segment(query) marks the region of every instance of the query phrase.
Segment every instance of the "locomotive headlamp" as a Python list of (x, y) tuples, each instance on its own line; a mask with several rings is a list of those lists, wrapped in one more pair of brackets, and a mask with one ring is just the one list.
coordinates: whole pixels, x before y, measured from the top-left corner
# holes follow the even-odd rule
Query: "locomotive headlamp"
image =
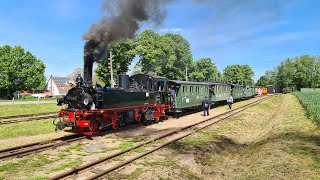
[(84, 105), (87, 105), (93, 101), (93, 99), (91, 98), (88, 98), (84, 99), (84, 103), (83, 101)]

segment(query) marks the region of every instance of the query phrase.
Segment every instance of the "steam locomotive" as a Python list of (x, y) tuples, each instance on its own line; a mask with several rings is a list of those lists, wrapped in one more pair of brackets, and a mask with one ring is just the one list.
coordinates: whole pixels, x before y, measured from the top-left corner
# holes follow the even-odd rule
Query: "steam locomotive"
[(241, 85), (212, 82), (192, 82), (186, 81), (170, 80), (164, 77), (148, 73), (150, 74), (137, 74), (130, 77), (127, 75), (118, 75), (119, 88), (109, 88), (95, 87), (83, 81), (81, 77), (76, 78), (77, 85), (68, 91), (65, 97), (58, 99), (57, 104), (60, 105), (65, 104), (66, 108), (59, 111), (58, 114), (59, 122), (54, 121), (57, 130), (61, 130), (67, 127), (71, 127), (66, 132), (71, 132), (90, 136), (99, 132), (105, 129), (114, 129), (120, 126), (129, 124), (133, 122), (160, 121), (159, 120), (167, 117), (167, 113), (178, 113), (188, 109), (201, 108), (202, 101), (204, 97), (209, 97), (212, 103), (217, 103), (224, 102), (229, 94), (232, 93), (235, 100), (252, 97), (256, 95), (255, 88)]
[(104, 129), (110, 128), (114, 129), (119, 126), (128, 124), (133, 121), (137, 122), (154, 120), (157, 121), (166, 116), (165, 113), (170, 107), (168, 100), (168, 95), (166, 90), (168, 85), (168, 79), (157, 75), (138, 74), (130, 77), (127, 75), (119, 75), (119, 88), (101, 88), (103, 87), (94, 88), (94, 86), (86, 85), (82, 82), (81, 78), (76, 78), (77, 86), (76, 86), (69, 90), (65, 97), (58, 99), (57, 104), (59, 105), (66, 104), (67, 107), (58, 112), (59, 122), (54, 124), (56, 125), (56, 129), (62, 130), (66, 127), (71, 127), (71, 129), (66, 131), (87, 135), (92, 135)]

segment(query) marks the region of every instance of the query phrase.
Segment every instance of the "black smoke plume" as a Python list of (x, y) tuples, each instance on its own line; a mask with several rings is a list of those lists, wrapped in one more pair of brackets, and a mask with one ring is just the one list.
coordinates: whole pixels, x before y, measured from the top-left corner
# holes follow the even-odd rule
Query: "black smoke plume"
[(110, 15), (104, 17), (99, 21), (91, 25), (88, 31), (83, 37), (86, 42), (84, 48), (84, 81), (90, 84), (92, 80), (92, 66), (94, 61), (99, 61), (103, 52), (104, 51), (99, 51), (99, 46), (105, 48), (107, 43), (113, 42), (120, 41), (129, 37), (133, 36), (138, 29), (141, 23), (145, 22), (149, 22), (154, 23), (157, 25), (161, 24), (165, 16), (165, 12), (162, 8), (162, 4), (169, 2), (169, 0), (113, 0), (105, 1), (102, 7), (103, 11), (108, 13)]

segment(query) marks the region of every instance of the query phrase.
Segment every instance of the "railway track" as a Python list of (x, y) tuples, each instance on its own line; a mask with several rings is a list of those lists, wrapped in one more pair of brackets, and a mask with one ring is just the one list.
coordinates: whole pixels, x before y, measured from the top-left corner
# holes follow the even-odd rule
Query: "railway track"
[[(189, 125), (166, 133), (160, 136), (153, 138), (127, 149), (107, 156), (95, 161), (76, 167), (73, 169), (62, 173), (48, 179), (52, 180), (57, 179), (76, 178), (75, 176), (88, 179), (96, 179), (104, 176), (109, 173), (130, 163), (162, 148), (172, 143), (181, 139), (197, 132), (212, 125), (222, 121), (241, 112), (262, 102), (270, 98), (271, 97), (266, 97), (259, 100), (229, 111), (208, 119), (204, 120), (200, 122)], [(114, 158), (123, 156), (128, 155), (129, 158), (120, 163), (113, 165), (105, 164)], [(130, 157), (131, 156), (127, 154), (134, 153), (137, 148), (143, 148), (147, 149), (146, 151), (138, 154), (138, 155)], [(99, 165), (98, 172), (91, 172), (87, 170), (90, 169)], [(150, 145), (150, 144), (155, 145), (155, 147)], [(91, 173), (93, 175), (88, 177)], [(103, 166), (100, 165), (103, 163)]]
[(69, 135), (71, 136), (67, 136), (59, 138), (33, 143), (23, 145), (5, 149), (0, 150), (0, 160), (13, 157), (21, 157), (45, 150), (51, 148), (60, 146), (65, 145), (69, 143), (81, 140), (86, 138), (85, 136), (75, 135)]
[(0, 117), (0, 120), (9, 119), (14, 119), (28, 117), (37, 116), (48, 115), (52, 115), (57, 113), (55, 112), (48, 112), (44, 113), (30, 114), (21, 115), (9, 116)]
[(48, 119), (56, 117), (56, 113), (54, 112), (48, 112), (46, 113), (31, 114), (23, 115), (10, 116), (0, 117), (0, 125), (9, 124), (24, 122), (39, 120)]

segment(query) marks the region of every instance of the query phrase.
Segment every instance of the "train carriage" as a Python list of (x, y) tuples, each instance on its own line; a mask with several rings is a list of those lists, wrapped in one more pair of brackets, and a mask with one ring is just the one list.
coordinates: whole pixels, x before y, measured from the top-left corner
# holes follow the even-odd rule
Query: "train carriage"
[(210, 98), (211, 102), (220, 103), (226, 101), (231, 91), (231, 86), (229, 84), (216, 82), (210, 82)]
[(205, 97), (209, 98), (209, 89), (210, 87), (208, 83), (202, 82), (193, 82), (185, 81), (173, 80), (169, 80), (169, 84), (170, 90), (174, 89), (175, 90), (175, 94), (173, 97), (171, 94), (171, 106), (174, 112), (175, 111), (182, 111), (182, 109), (186, 109), (197, 108), (201, 107), (202, 103), (202, 101)]
[(231, 86), (231, 90), (232, 88), (231, 93), (232, 95), (234, 100), (242, 99), (244, 96), (244, 90), (242, 85), (236, 84), (230, 84)]
[(254, 96), (255, 94), (255, 88), (250, 86), (245, 86), (243, 87), (244, 91), (243, 89), (244, 95), (243, 93), (243, 98), (248, 99)]

